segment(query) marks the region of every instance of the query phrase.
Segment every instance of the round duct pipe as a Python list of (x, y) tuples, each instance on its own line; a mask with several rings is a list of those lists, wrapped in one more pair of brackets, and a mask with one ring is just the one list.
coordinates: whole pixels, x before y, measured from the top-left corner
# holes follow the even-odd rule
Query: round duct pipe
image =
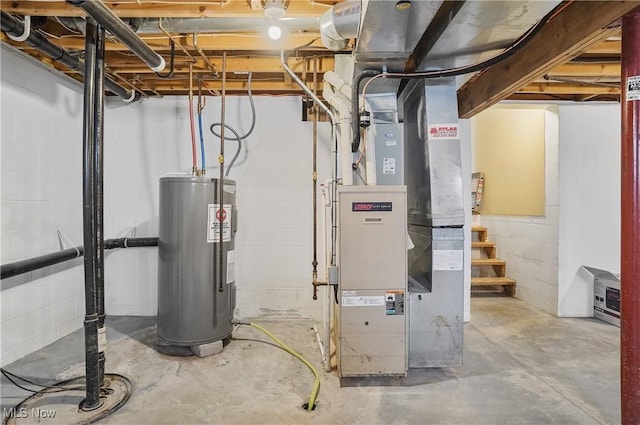
[(343, 49), (347, 44), (349, 39), (357, 36), (360, 22), (361, 12), (361, 2), (350, 0), (337, 4), (323, 14), (320, 19), (320, 30), (322, 43), (329, 49), (335, 51)]

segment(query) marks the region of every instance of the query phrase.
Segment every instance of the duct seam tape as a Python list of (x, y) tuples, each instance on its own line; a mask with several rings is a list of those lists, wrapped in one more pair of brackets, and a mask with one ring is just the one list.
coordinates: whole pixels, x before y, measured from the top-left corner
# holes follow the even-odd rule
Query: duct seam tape
[(98, 328), (98, 352), (102, 352), (106, 351), (107, 345), (106, 327), (100, 327), (102, 328)]

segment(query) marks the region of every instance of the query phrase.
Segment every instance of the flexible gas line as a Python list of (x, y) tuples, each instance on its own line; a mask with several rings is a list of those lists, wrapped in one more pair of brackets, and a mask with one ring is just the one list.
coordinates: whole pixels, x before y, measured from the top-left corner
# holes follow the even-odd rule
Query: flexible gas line
[(263, 332), (277, 344), (281, 348), (299, 360), (309, 368), (314, 375), (315, 379), (312, 391), (309, 397), (309, 401), (306, 407), (306, 410), (311, 411), (315, 409), (315, 402), (320, 389), (320, 380), (318, 372), (312, 364), (300, 354), (286, 345), (277, 337), (263, 327), (255, 323), (235, 322), (236, 324), (250, 326)]

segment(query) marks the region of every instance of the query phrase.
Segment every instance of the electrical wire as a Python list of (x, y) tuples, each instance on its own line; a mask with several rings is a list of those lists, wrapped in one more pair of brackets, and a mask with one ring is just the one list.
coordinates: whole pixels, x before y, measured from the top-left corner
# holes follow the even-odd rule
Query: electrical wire
[(316, 401), (320, 388), (320, 380), (318, 372), (312, 364), (300, 354), (290, 348), (276, 336), (263, 327), (255, 323), (237, 322), (235, 324), (249, 326), (259, 330), (265, 334), (270, 338), (281, 348), (299, 360), (311, 370), (315, 378), (312, 391), (309, 397), (309, 401), (306, 405), (306, 410), (310, 411), (314, 410)]
[[(4, 368), (0, 368), (0, 371), (5, 378), (14, 385), (19, 388), (25, 391), (33, 393), (37, 393), (41, 391), (41, 389), (45, 389), (52, 390), (47, 392), (51, 393), (56, 392), (83, 390), (86, 388), (82, 386), (74, 387), (66, 387), (58, 384), (50, 385), (38, 383), (10, 372)], [(28, 384), (42, 388), (39, 390), (34, 390), (26, 387), (15, 381), (22, 381)]]
[(173, 39), (170, 39), (170, 71), (165, 74), (161, 74), (160, 72), (155, 72), (155, 73), (159, 78), (163, 79), (167, 79), (172, 78), (174, 74), (175, 54), (175, 43)]
[[(241, 151), (242, 141), (252, 134), (254, 130), (256, 122), (256, 112), (252, 89), (252, 72), (249, 72), (247, 82), (248, 94), (252, 116), (252, 120), (250, 128), (244, 135), (240, 136), (238, 132), (231, 126), (225, 123), (224, 127), (233, 133), (234, 137), (223, 136), (225, 141), (237, 141), (237, 148), (234, 156), (228, 166), (224, 177), (227, 178)], [(222, 122), (216, 122), (210, 125), (210, 130), (213, 135), (221, 139), (222, 134), (217, 132), (215, 129), (222, 126)]]

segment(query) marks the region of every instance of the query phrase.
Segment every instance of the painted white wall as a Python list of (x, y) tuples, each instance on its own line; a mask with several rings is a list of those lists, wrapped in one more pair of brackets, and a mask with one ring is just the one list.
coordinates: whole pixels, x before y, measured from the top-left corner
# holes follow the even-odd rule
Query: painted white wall
[[(313, 301), (311, 281), (312, 241), (311, 155), (312, 123), (301, 121), (301, 99), (297, 97), (255, 97), (257, 120), (254, 132), (243, 146), (243, 150), (229, 176), (238, 182), (237, 205), (239, 212), (239, 227), (236, 242), (236, 283), (238, 290), (237, 317), (301, 317), (322, 318), (322, 301)], [(132, 106), (110, 105), (105, 114), (105, 233), (108, 237), (125, 236), (135, 227), (139, 236), (157, 236), (158, 216), (158, 179), (166, 173), (191, 171), (190, 133), (188, 119), (188, 101), (186, 97), (170, 97), (159, 99), (145, 99)], [(106, 308), (108, 314), (156, 315), (157, 306), (157, 249), (140, 248), (113, 252), (107, 257), (106, 280)], [(210, 124), (220, 118), (220, 98), (208, 97), (203, 118), (209, 177), (218, 176), (217, 160), (219, 143), (207, 130)], [(225, 121), (243, 135), (249, 128), (251, 116), (248, 97), (227, 97)], [(320, 123), (319, 148), (319, 182), (330, 177), (328, 137), (329, 124)], [(228, 164), (235, 152), (236, 142), (226, 142), (225, 155)], [(320, 245), (320, 257), (324, 251)]]
[(560, 139), (559, 149), (560, 169), (559, 177), (561, 202), (559, 216), (560, 231), (559, 238), (559, 266), (558, 275), (559, 293), (558, 316), (588, 317), (593, 315), (593, 281), (586, 280), (579, 270), (582, 265), (603, 269), (616, 273), (620, 271), (620, 158), (621, 122), (619, 104), (599, 104), (595, 105), (564, 105), (559, 107)]
[[(558, 116), (556, 107), (549, 107), (545, 112), (545, 216), (535, 216), (481, 215), (480, 223), (488, 228), (489, 239), (497, 244), (497, 257), (507, 261), (507, 276), (517, 280), (516, 296), (550, 314), (557, 314), (558, 296), (558, 243), (559, 211), (558, 172)], [(507, 104), (499, 107), (504, 108), (506, 120), (510, 108), (524, 108), (528, 106)], [(491, 182), (487, 182), (488, 188)]]
[[(3, 44), (0, 51), (1, 143), (1, 252), (0, 256), (2, 264), (59, 250), (57, 230), (61, 231), (75, 244), (82, 245), (82, 94), (80, 85), (47, 70), (22, 56)], [(0, 320), (1, 324), (1, 364), (5, 365), (81, 327), (84, 314), (83, 269), (76, 260), (58, 268), (58, 273), (33, 272), (2, 281)]]

